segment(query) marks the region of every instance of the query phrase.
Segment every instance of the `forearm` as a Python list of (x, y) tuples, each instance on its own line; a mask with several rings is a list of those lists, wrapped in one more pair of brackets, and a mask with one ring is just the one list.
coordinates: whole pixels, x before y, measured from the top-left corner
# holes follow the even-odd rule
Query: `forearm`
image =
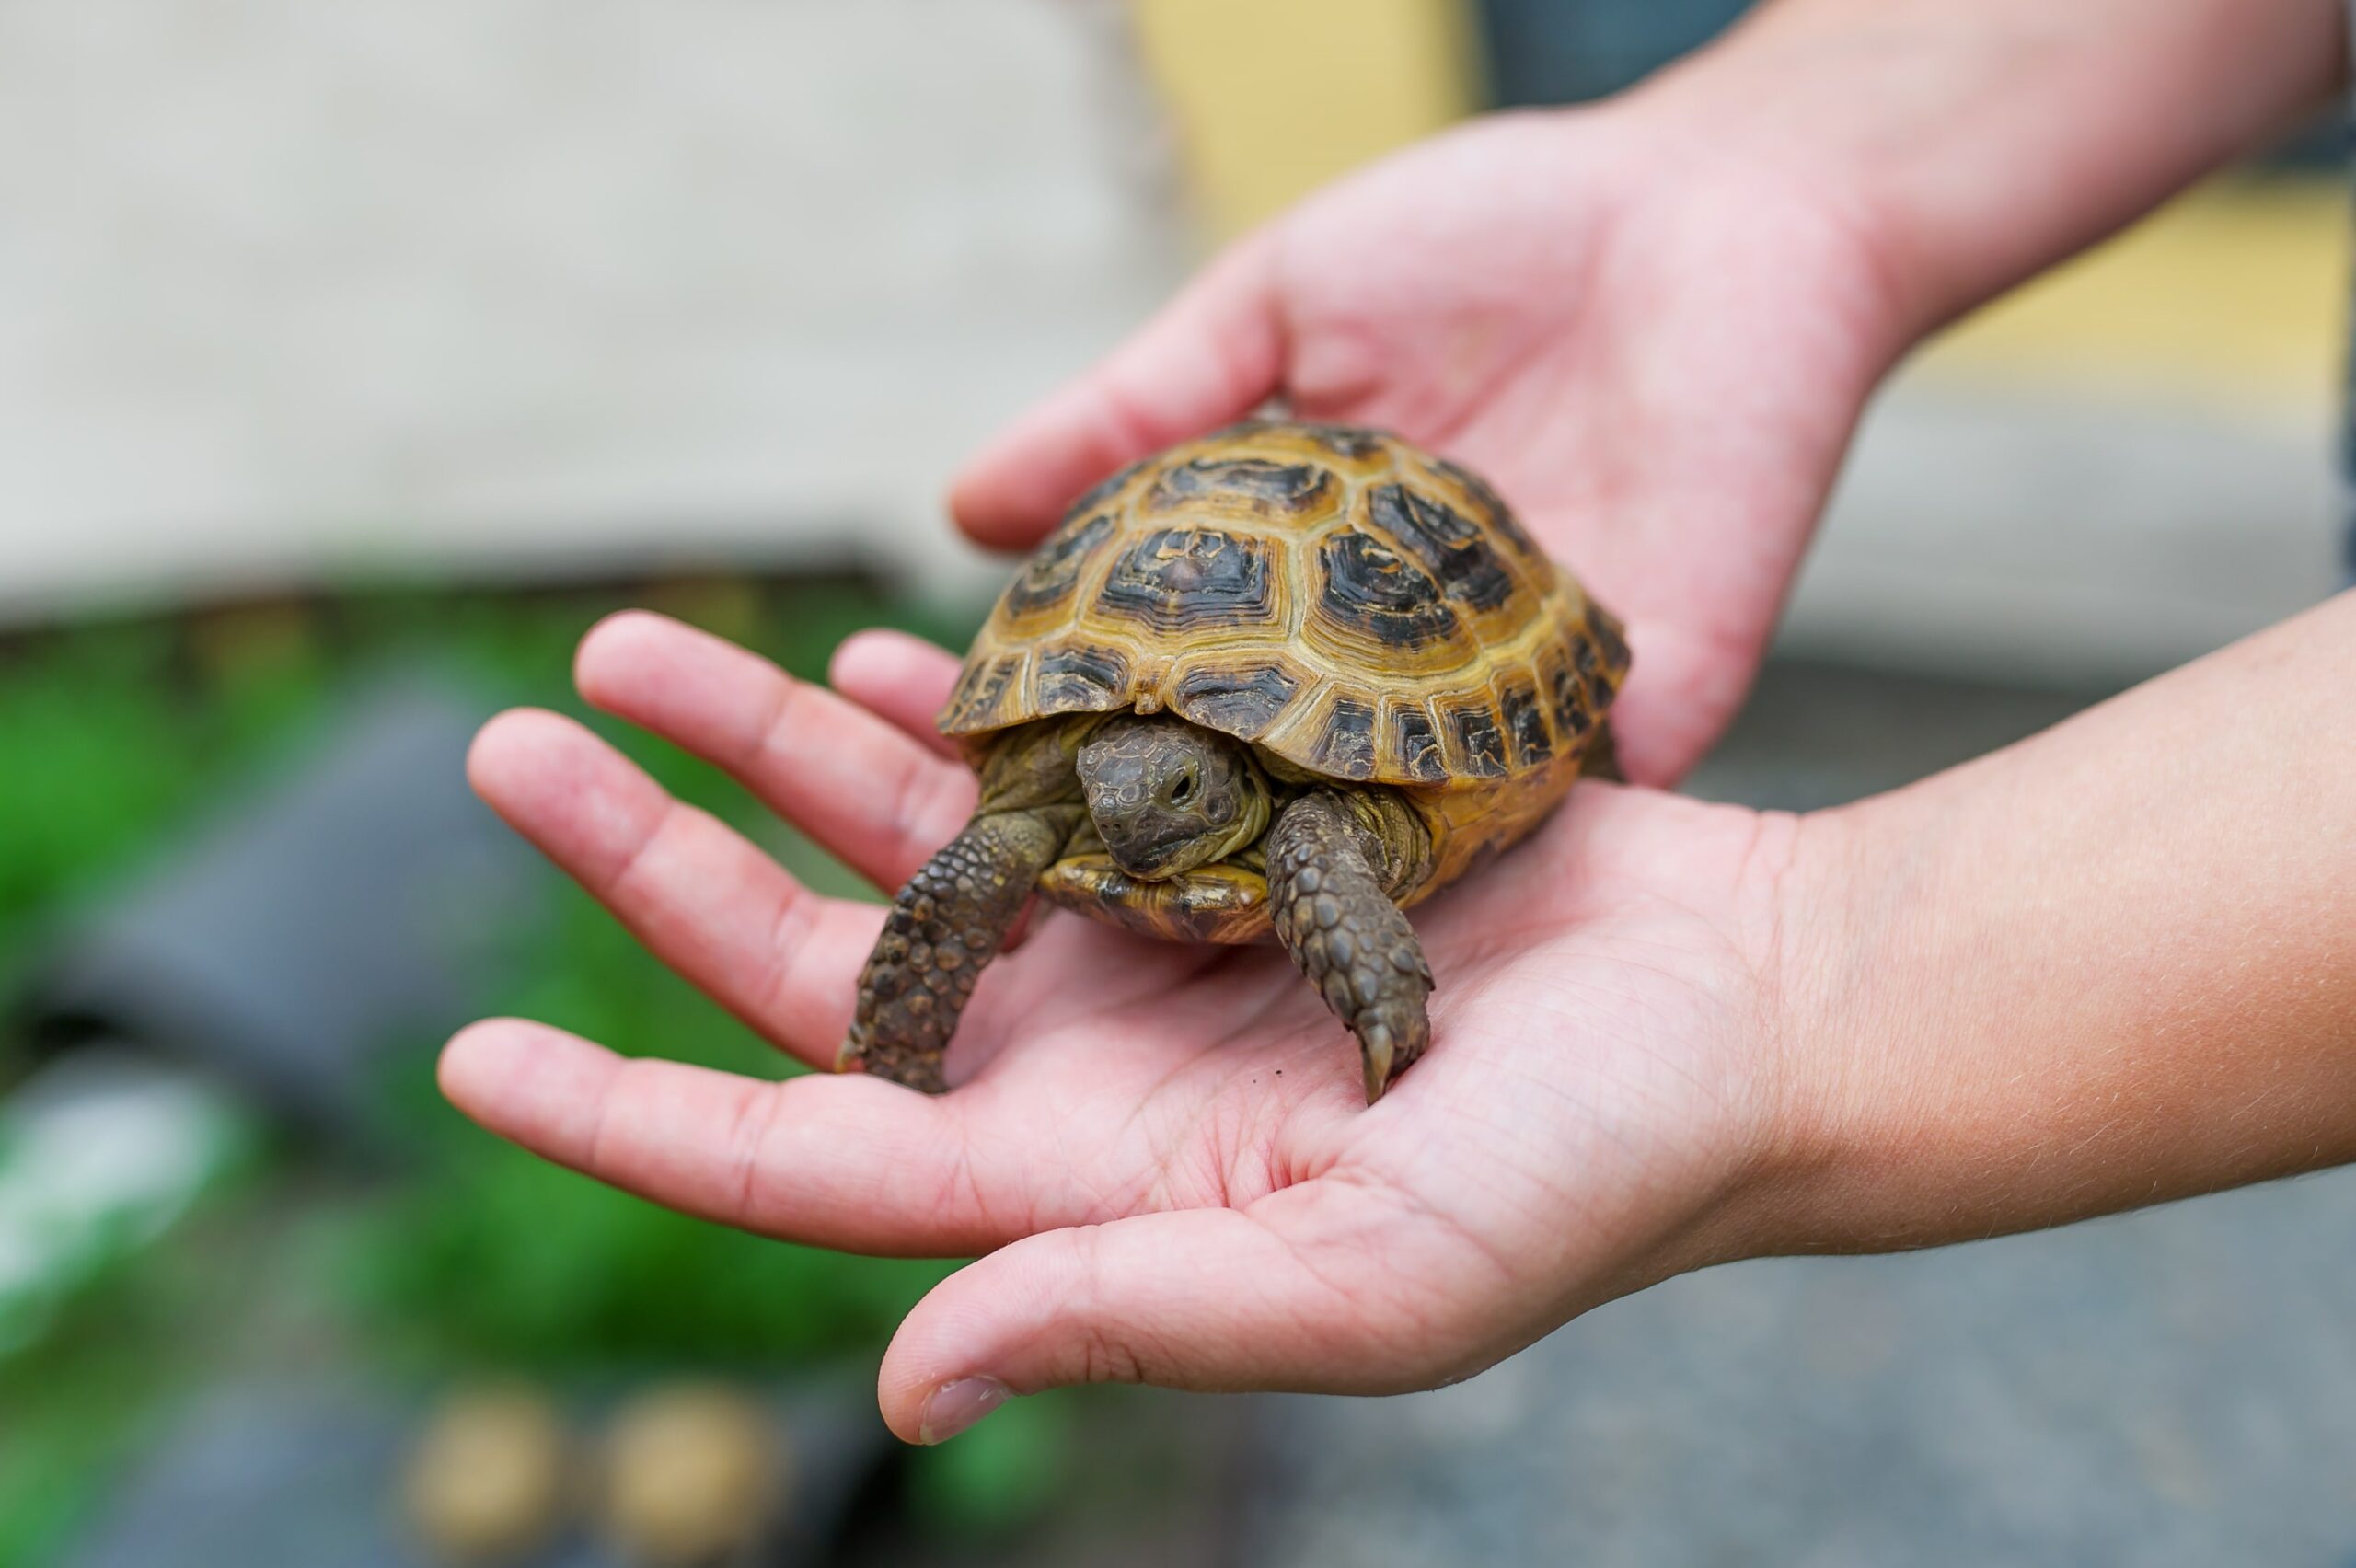
[(1638, 96), (1712, 128), (1750, 155), (1840, 186), (1881, 253), (1900, 316), (1916, 334), (1934, 327), (2119, 227), (2196, 179), (2288, 130), (2316, 110), (2343, 82), (2346, 53), (2340, 0), (1782, 0)]
[(2123, 696), (2029, 742), (1903, 791), (1807, 822), (1802, 870), (1823, 924), (1791, 937), (1791, 1082), (1779, 1246), (1878, 1249), (1986, 1237), (2356, 1159), (2356, 745), (2344, 700), (2356, 659), (2356, 594)]

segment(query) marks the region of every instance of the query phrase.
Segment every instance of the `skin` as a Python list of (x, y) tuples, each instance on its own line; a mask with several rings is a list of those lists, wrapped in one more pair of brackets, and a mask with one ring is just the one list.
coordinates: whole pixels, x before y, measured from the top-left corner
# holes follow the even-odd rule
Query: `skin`
[[(853, 1076), (756, 1083), (604, 1049), (517, 1020), (477, 1025), (445, 1055), (445, 1090), (489, 1128), (653, 1199), (802, 1241), (873, 1251), (981, 1254), (909, 1314), (881, 1369), (884, 1416), (909, 1440), (946, 1437), (1013, 1392), (1094, 1379), (1380, 1393), (1469, 1376), (1590, 1307), (1684, 1269), (1767, 1252), (1881, 1250), (1988, 1236), (2356, 1159), (2356, 964), (2345, 939), (2356, 864), (2356, 774), (2341, 755), (2356, 605), (2346, 596), (2009, 749), (1888, 797), (1799, 819), (1590, 782), (1517, 851), (1418, 908), (1424, 945), (1450, 985), (1433, 997), (1435, 1043), (1418, 1070), (1371, 1109), (1329, 1048), (1323, 1010), (1274, 953), (1159, 946), (1054, 913), (977, 986), (939, 1100)], [(1246, 243), (1137, 340), (992, 447), (958, 488), (973, 530), (1019, 547), (1092, 475), (1284, 387), (1312, 414), (1390, 422), (1491, 470), (1544, 538), (1630, 612), (1637, 673), (1619, 709), (1631, 776), (1663, 780), (1697, 755), (1738, 698), (1864, 393), (1920, 332), (2085, 242), (2316, 102), (2334, 84), (2343, 40), (2327, 0), (1793, 1), (1658, 84), (1601, 110), (1495, 121), (1380, 167)], [(471, 760), (477, 787), (658, 951), (804, 1061), (829, 1056), (882, 913), (821, 899), (567, 720), (519, 712), (487, 728)], [(837, 660), (837, 697), (684, 628), (632, 615), (591, 634), (578, 671), (587, 698), (718, 762), (881, 886), (897, 886), (972, 814), (973, 777), (921, 734), (954, 663), (904, 638), (856, 639)]]
[(1000, 951), (1041, 873), (1068, 849), (1084, 812), (1106, 851), (1126, 874), (1149, 882), (1182, 876), (1266, 840), (1268, 895), (1277, 939), (1333, 1011), (1360, 1040), (1365, 1096), (1370, 1105), (1429, 1043), (1430, 966), (1394, 898), (1415, 890), (1428, 864), (1427, 839), (1417, 819), (1385, 789), (1312, 790), (1279, 805), (1248, 746), (1167, 714), (1034, 723), (1009, 733), (983, 766), (975, 816), (902, 887), (860, 976), (851, 1027), (837, 1060), (837, 1070), (860, 1069), (930, 1094), (947, 1090), (942, 1059), (982, 969)]

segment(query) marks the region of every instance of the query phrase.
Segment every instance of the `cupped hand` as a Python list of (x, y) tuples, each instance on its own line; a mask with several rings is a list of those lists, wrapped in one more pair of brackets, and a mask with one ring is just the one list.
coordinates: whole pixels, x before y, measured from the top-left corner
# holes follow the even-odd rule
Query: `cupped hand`
[(1465, 462), (1492, 480), (1536, 536), (1630, 624), (1636, 665), (1618, 713), (1623, 764), (1638, 782), (1671, 783), (1705, 751), (1741, 702), (1866, 396), (1907, 338), (1876, 252), (1874, 225), (1823, 166), (1788, 174), (1689, 104), (1657, 116), (1643, 95), (1600, 110), (1496, 116), (1423, 144), (1324, 190), (1235, 245), (1126, 344), (1022, 419), (974, 460), (953, 488), (952, 508), (967, 531), (987, 544), (1027, 548), (1088, 484), (1133, 458), (1239, 419), (1275, 397), (1301, 417), (1384, 426)]
[[(1279, 951), (1164, 945), (1054, 910), (985, 974), (949, 1059), (952, 1092), (933, 1099), (863, 1075), (757, 1081), (606, 1049), (523, 1020), (479, 1023), (450, 1043), (441, 1071), (449, 1098), (485, 1125), (548, 1157), (659, 1202), (780, 1238), (876, 1254), (980, 1255), (912, 1310), (881, 1370), (882, 1410), (902, 1437), (937, 1441), (1005, 1397), (1080, 1381), (1370, 1392), (1426, 1388), (1485, 1367), (1588, 1307), (1682, 1269), (1747, 1251), (1784, 1098), (1776, 1035), (1786, 871), (1803, 834), (1796, 823), (1630, 788), (1585, 783), (1525, 845), (1415, 912), (1436, 976), (1433, 1048), (1375, 1107), (1365, 1106), (1352, 1043)], [(831, 1063), (883, 909), (815, 896), (732, 829), (678, 801), (577, 723), (522, 710), (487, 726), (470, 759), (476, 788), (666, 961), (804, 1064)], [(855, 638), (837, 658), (837, 696), (678, 623), (631, 613), (600, 626), (583, 643), (576, 675), (586, 699), (713, 761), (881, 887), (895, 886), (962, 824), (976, 798), (971, 772), (918, 734), (956, 669), (941, 651), (890, 633)]]

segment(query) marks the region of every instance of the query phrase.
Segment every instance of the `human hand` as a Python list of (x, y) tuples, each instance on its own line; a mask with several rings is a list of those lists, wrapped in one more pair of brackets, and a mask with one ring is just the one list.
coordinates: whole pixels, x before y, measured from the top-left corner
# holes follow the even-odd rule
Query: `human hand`
[[(1611, 785), (1584, 784), (1536, 836), (1480, 875), (1418, 907), (1416, 924), (1438, 978), (1431, 1053), (1371, 1109), (1348, 1040), (1277, 950), (1166, 946), (1056, 911), (984, 975), (948, 1060), (954, 1091), (933, 1099), (860, 1074), (759, 1082), (653, 1059), (629, 1060), (538, 1024), (495, 1020), (461, 1033), (444, 1057), (445, 1092), (481, 1124), (549, 1158), (663, 1203), (780, 1238), (870, 1253), (988, 1254), (937, 1286), (901, 1327), (880, 1376), (884, 1415), (903, 1437), (937, 1441), (1012, 1392), (1090, 1380), (1375, 1392), (1426, 1387), (1477, 1371), (1596, 1303), (1751, 1246), (1784, 1095), (1775, 1022), (1795, 822)], [(479, 790), (680, 972), (805, 1064), (831, 1063), (883, 909), (816, 897), (731, 829), (681, 804), (576, 723), (523, 711), (489, 725), (470, 759)], [(970, 770), (917, 737), (954, 676), (950, 656), (896, 635), (855, 638), (837, 658), (837, 697), (677, 623), (638, 613), (606, 621), (583, 642), (577, 674), (588, 700), (712, 760), (880, 886), (894, 887), (964, 822), (976, 797)]]
[(1670, 783), (1704, 752), (1741, 702), (1867, 393), (1906, 340), (1865, 223), (1830, 167), (1790, 169), (1734, 152), (1742, 137), (1688, 108), (1656, 115), (1641, 98), (1599, 110), (1496, 116), (1414, 148), (1312, 198), (1230, 249), (1167, 309), (1093, 370), (1028, 414), (975, 459), (953, 490), (952, 508), (968, 533), (996, 546), (1027, 548), (1084, 487), (1122, 464), (1237, 419), (1277, 394), (1301, 417), (1383, 426), (1463, 461), (1493, 482), (1536, 536), (1630, 625), (1634, 671), (1614, 713), (1623, 765), (1638, 782)]

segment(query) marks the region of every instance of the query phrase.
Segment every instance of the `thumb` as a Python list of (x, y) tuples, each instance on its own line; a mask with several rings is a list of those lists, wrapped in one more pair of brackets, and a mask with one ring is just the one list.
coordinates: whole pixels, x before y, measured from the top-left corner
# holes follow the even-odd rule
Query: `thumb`
[(1284, 339), (1274, 287), (1273, 231), (1262, 230), (1231, 247), (1106, 359), (1022, 416), (968, 463), (953, 485), (949, 506), (959, 525), (979, 542), (1001, 548), (1026, 548), (1051, 528), (1074, 497), (1093, 482), (1142, 455), (1240, 419), (1280, 387)]
[[(1209, 1208), (1149, 1215), (1036, 1234), (979, 1260), (941, 1284), (908, 1315), (884, 1357), (878, 1386), (884, 1420), (905, 1441), (935, 1443), (955, 1435), (1011, 1396), (1067, 1385), (1115, 1380), (1198, 1389), (1390, 1392), (1430, 1386), (1446, 1370), (1429, 1311), (1411, 1298), (1418, 1272), (1394, 1251), (1352, 1239), (1365, 1228), (1328, 1214), (1320, 1227), (1342, 1232), (1312, 1247), (1257, 1216), (1259, 1210), (1306, 1191), (1294, 1187), (1245, 1211)], [(1360, 1200), (1308, 1200), (1328, 1210)]]

